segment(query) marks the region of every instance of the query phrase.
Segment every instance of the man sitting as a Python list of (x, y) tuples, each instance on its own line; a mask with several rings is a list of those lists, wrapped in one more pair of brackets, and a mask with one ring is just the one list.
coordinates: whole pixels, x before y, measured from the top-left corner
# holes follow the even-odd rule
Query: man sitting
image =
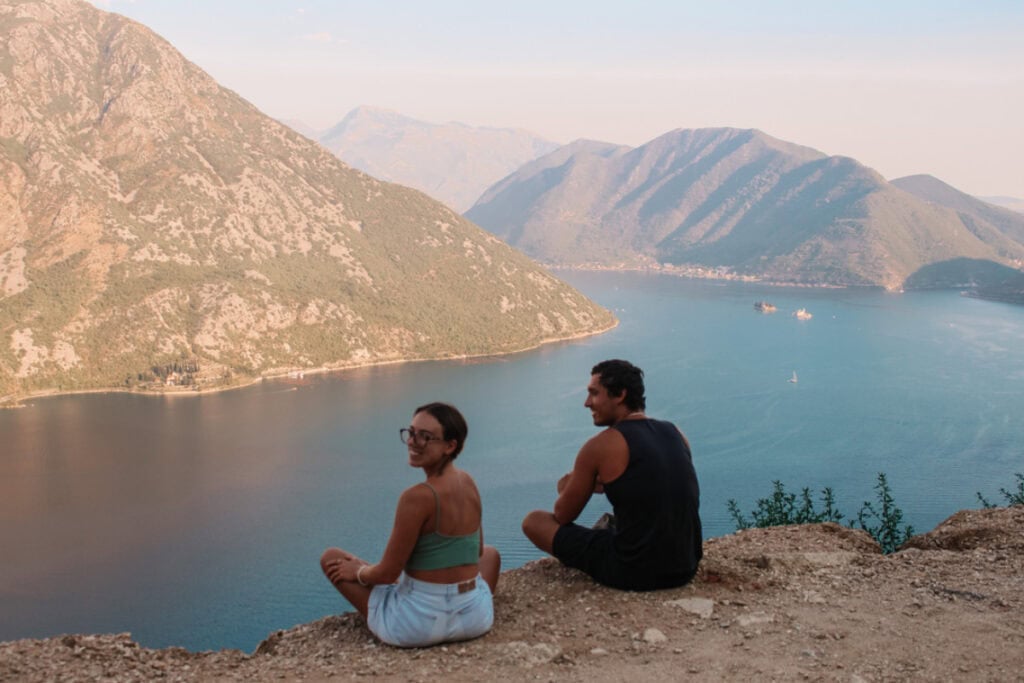
[[(625, 360), (608, 360), (594, 366), (584, 405), (592, 411), (594, 425), (606, 428), (583, 444), (571, 472), (559, 479), (553, 513), (536, 509), (523, 518), (523, 532), (539, 548), (555, 556), (565, 565), (582, 570), (603, 585), (629, 590), (650, 590), (681, 586), (693, 579), (702, 555), (702, 533), (699, 515), (699, 489), (687, 439), (673, 423), (646, 417), (643, 371)], [(586, 528), (574, 523), (594, 493), (605, 493), (613, 508), (613, 521), (603, 528)]]

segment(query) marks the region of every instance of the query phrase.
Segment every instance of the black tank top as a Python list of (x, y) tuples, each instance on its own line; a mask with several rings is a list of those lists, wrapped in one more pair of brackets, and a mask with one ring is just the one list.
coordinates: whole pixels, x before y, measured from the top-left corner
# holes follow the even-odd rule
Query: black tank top
[(629, 463), (623, 474), (603, 487), (615, 513), (614, 548), (621, 561), (659, 583), (663, 580), (669, 585), (674, 581), (692, 577), (702, 556), (702, 532), (699, 514), (699, 488), (688, 445), (676, 427), (670, 422), (651, 419), (621, 421), (612, 427), (623, 435), (629, 448)]

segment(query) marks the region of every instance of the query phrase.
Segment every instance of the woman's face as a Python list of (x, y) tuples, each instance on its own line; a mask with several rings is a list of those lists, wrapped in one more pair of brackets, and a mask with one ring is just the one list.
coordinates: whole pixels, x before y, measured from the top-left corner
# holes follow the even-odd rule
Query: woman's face
[(429, 468), (440, 464), (454, 452), (456, 444), (455, 440), (445, 441), (443, 437), (443, 428), (436, 418), (427, 412), (421, 412), (414, 415), (410, 425), (410, 431), (412, 435), (407, 442), (410, 466), (425, 468)]

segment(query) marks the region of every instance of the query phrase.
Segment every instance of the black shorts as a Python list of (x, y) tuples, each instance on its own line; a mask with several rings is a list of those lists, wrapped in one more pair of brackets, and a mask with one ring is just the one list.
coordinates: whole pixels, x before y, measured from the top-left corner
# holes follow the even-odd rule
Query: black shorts
[(643, 567), (622, 562), (615, 551), (613, 543), (613, 531), (609, 529), (593, 529), (570, 523), (562, 526), (556, 531), (552, 546), (552, 554), (567, 566), (581, 570), (603, 585), (623, 590), (645, 591), (682, 586), (692, 579), (693, 574), (668, 574), (645, 571)]

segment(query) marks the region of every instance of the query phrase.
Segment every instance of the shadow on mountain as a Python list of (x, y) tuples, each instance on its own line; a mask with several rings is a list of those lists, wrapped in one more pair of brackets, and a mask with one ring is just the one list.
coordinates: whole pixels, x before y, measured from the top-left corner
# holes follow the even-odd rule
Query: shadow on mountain
[[(859, 203), (878, 186), (869, 173), (853, 160), (839, 157), (829, 157), (801, 165), (783, 174), (768, 191), (756, 200), (755, 209), (748, 206), (737, 206), (719, 218), (702, 243), (693, 246), (673, 249), (673, 242), (681, 236), (678, 230), (661, 244), (670, 260), (692, 260), (709, 263), (751, 266), (794, 251), (815, 237), (829, 230), (836, 231), (841, 226), (854, 231), (858, 219), (863, 220), (865, 211)], [(712, 201), (721, 201), (723, 197), (716, 194), (692, 215), (697, 218), (704, 218)], [(756, 173), (748, 179), (737, 175), (729, 180), (751, 184), (759, 177)], [(842, 275), (844, 284), (861, 284), (851, 272)], [(684, 232), (692, 223), (692, 217), (680, 227)], [(722, 191), (733, 191), (729, 183), (724, 183)], [(841, 186), (843, 192), (834, 191)]]
[[(653, 165), (660, 172), (651, 174), (648, 180), (623, 197), (615, 206), (615, 210), (621, 209), (635, 202), (643, 202), (637, 217), (642, 221), (648, 221), (675, 207), (690, 187), (699, 182), (713, 169), (751, 140), (753, 131), (744, 131), (739, 134), (721, 141), (715, 139), (700, 146), (702, 153), (695, 161), (692, 154), (682, 154), (676, 145), (661, 151)], [(638, 161), (646, 150), (642, 148), (631, 153)]]
[(1014, 268), (993, 261), (982, 259), (957, 258), (930, 264), (921, 268), (909, 276), (904, 283), (904, 289), (960, 289), (996, 286), (1016, 276), (1024, 275)]
[(958, 258), (926, 265), (908, 277), (904, 285), (905, 289), (963, 289), (970, 296), (1019, 304), (1024, 304), (1024, 272), (989, 260), (962, 258)]

